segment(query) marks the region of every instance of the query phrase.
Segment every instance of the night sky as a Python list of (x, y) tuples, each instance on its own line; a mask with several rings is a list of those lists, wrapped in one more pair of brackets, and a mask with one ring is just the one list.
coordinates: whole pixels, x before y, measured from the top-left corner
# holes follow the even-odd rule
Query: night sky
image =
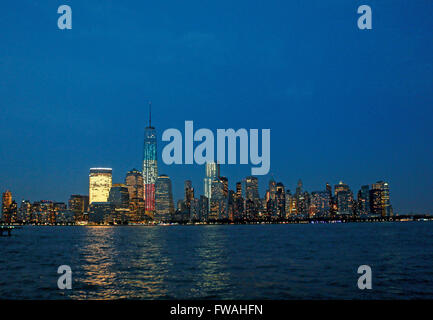
[[(198, 194), (202, 194), (204, 171), (203, 166), (166, 166), (161, 162), (162, 132), (169, 127), (183, 130), (185, 120), (193, 120), (195, 128), (246, 128), (271, 128), (271, 172), (276, 181), (281, 181), (293, 192), (300, 177), (308, 191), (323, 190), (327, 181), (333, 185), (342, 180), (356, 193), (361, 185), (383, 180), (390, 182), (392, 204), (396, 213), (433, 213), (433, 136), (432, 131), (433, 107), (433, 0), (289, 1), (96, 1), (46, 1), (0, 1), (0, 191), (10, 189), (18, 203), (21, 199), (66, 201), (71, 194), (88, 194), (88, 172), (90, 167), (113, 167), (113, 182), (123, 182), (126, 172), (133, 168), (141, 169), (144, 129), (148, 121), (148, 100), (153, 104), (152, 123), (158, 131), (159, 173), (172, 177), (175, 199), (183, 197), (183, 180), (191, 179)], [(230, 187), (250, 173), (250, 165), (222, 166), (221, 173), (229, 178)], [(359, 30), (357, 8), (363, 4), (371, 5), (373, 13), (373, 30)], [(62, 3), (72, 6), (72, 30), (59, 30), (57, 9)], [(269, 179), (269, 175), (259, 177), (261, 197)]]

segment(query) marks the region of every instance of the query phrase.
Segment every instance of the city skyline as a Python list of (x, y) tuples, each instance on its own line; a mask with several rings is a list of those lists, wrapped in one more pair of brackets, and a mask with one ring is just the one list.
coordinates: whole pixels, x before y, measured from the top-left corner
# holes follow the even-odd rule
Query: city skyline
[[(89, 178), (89, 193), (94, 201), (89, 201), (90, 197), (86, 195), (71, 195), (68, 203), (43, 200), (32, 203), (24, 200), (18, 205), (9, 189), (2, 194), (2, 211), (1, 222), (6, 223), (45, 224), (76, 224), (80, 225), (95, 224), (138, 224), (175, 222), (210, 223), (218, 222), (222, 223), (232, 222), (239, 223), (305, 221), (309, 219), (324, 221), (346, 220), (353, 221), (368, 221), (364, 219), (384, 219), (386, 220), (400, 214), (394, 212), (391, 204), (389, 183), (382, 181), (362, 186), (356, 196), (349, 186), (341, 181), (333, 187), (327, 182), (324, 189), (310, 192), (304, 189), (302, 179), (298, 180), (296, 191), (292, 194), (281, 182), (277, 182), (272, 178), (269, 182), (265, 195), (261, 198), (258, 186), (258, 178), (253, 176), (246, 177), (240, 182), (236, 182), (236, 190), (229, 189), (227, 177), (215, 174), (220, 172), (219, 163), (208, 163), (203, 181), (206, 190), (211, 175), (211, 186), (207, 194), (195, 197), (194, 188), (190, 179), (184, 182), (184, 199), (177, 201), (177, 207), (174, 211), (171, 180), (167, 175), (160, 175), (156, 180), (155, 192), (156, 198), (155, 209), (150, 212), (145, 199), (137, 197), (139, 189), (143, 189), (143, 179), (135, 179), (144, 176), (134, 168), (126, 174), (125, 183), (111, 184), (107, 191), (107, 181), (111, 181), (111, 168), (91, 168)], [(400, 217), (405, 221), (408, 217), (404, 215)]]
[[(137, 194), (136, 198), (142, 198), (138, 195), (143, 194), (146, 215), (153, 218), (156, 208), (155, 197), (157, 192), (156, 188), (156, 184), (159, 178), (168, 179), (170, 192), (170, 198), (174, 207), (173, 213), (176, 208), (176, 203), (183, 199), (183, 197), (173, 197), (172, 186), (172, 177), (165, 174), (158, 174), (157, 130), (151, 123), (151, 104), (149, 101), (149, 122), (144, 131), (143, 168), (141, 172), (134, 168), (125, 173), (124, 179), (119, 182), (113, 181), (112, 174), (114, 168), (103, 168), (95, 167), (90, 169), (88, 189), (88, 194), (74, 192), (69, 195), (67, 201), (56, 201), (59, 199), (44, 199), (30, 200), (30, 198), (24, 198), (18, 202), (14, 199), (16, 204), (28, 202), (49, 201), (53, 203), (68, 203), (76, 196), (88, 198), (88, 206), (93, 202), (98, 203), (110, 202), (111, 192), (112, 188), (123, 186), (129, 195), (128, 202), (128, 208), (130, 200), (132, 204), (134, 197), (130, 195), (134, 193)], [(259, 185), (260, 179), (262, 185), (275, 181), (272, 173), (262, 176), (247, 176), (238, 181), (231, 180), (221, 174), (221, 166), (227, 166), (214, 161), (203, 165), (197, 165), (205, 168), (205, 173), (202, 185), (203, 187), (201, 195), (208, 198), (209, 214), (212, 210), (210, 203), (214, 179), (218, 180), (225, 179), (226, 187), (226, 192), (234, 190), (237, 194), (239, 183), (245, 183), (245, 190), (240, 194), (247, 199), (259, 199), (266, 198), (271, 186), (262, 195)], [(137, 190), (138, 185), (131, 190), (132, 186), (128, 184), (128, 177), (135, 174), (141, 175), (142, 191)], [(358, 200), (362, 194), (362, 188), (371, 186), (374, 189), (379, 189), (374, 186), (384, 182), (387, 187), (388, 183), (378, 179), (377, 181), (361, 185), (358, 194)], [(313, 199), (319, 194), (326, 191), (330, 185), (328, 180), (324, 189), (317, 188), (310, 192)], [(188, 179), (184, 181), (184, 192), (186, 192), (186, 185), (188, 182), (194, 198), (194, 190), (192, 181)], [(296, 195), (303, 187), (302, 178), (297, 181)], [(279, 182), (283, 190), (290, 193), (292, 189), (288, 188), (287, 184)], [(338, 184), (334, 184), (335, 188), (340, 187), (343, 185), (350, 191), (349, 185), (345, 184), (340, 180)], [(248, 183), (252, 178), (254, 185), (252, 191), (248, 189)], [(7, 189), (1, 192), (5, 194), (10, 194), (10, 190)], [(393, 215), (391, 211), (386, 214), (388, 216)], [(418, 212), (407, 212), (410, 213), (426, 214)], [(218, 211), (222, 209), (219, 207), (214, 210)], [(236, 187), (230, 189), (230, 184)], [(388, 192), (388, 202), (389, 200), (389, 190)], [(254, 196), (250, 195), (253, 191)], [(265, 176), (268, 180), (263, 179)], [(356, 198), (352, 195), (353, 200)], [(229, 197), (226, 193), (225, 197)]]
[[(141, 193), (146, 200), (145, 186), (146, 176), (143, 171), (138, 171), (134, 168), (125, 173), (124, 179), (119, 181), (112, 179), (113, 168), (96, 168), (90, 168), (88, 189), (88, 193), (71, 192), (66, 201), (46, 198), (38, 199), (23, 198), (19, 201), (13, 199), (17, 205), (26, 202), (50, 201), (54, 203), (68, 203), (76, 196), (88, 198), (88, 206), (93, 202), (110, 202), (109, 197), (112, 187), (124, 186), (129, 194), (136, 193), (138, 199), (140, 192), (135, 185), (135, 190), (131, 190), (131, 186), (127, 182), (129, 176), (136, 174), (140, 174), (142, 185)], [(238, 181), (233, 180), (221, 175), (221, 166), (226, 166), (216, 162), (212, 162), (198, 167), (204, 167), (205, 171), (202, 183), (194, 183), (190, 180), (185, 180), (184, 184), (188, 183), (193, 190), (193, 195), (195, 189), (198, 196), (202, 195), (211, 199), (212, 180), (222, 178), (226, 180), (226, 189), (237, 191), (239, 183), (246, 184), (241, 189), (241, 193), (246, 199), (251, 198), (261, 199), (267, 197), (266, 193), (269, 189), (265, 191), (261, 190), (259, 183), (265, 186), (275, 180), (272, 174), (261, 176), (247, 176)], [(147, 168), (146, 157), (149, 157), (149, 150), (146, 150), (146, 143), (149, 139), (149, 133), (151, 137), (151, 144), (155, 143), (155, 136), (157, 131), (154, 126), (153, 128), (149, 120), (149, 125), (145, 129), (145, 142), (143, 168)], [(156, 189), (155, 184), (159, 178), (168, 178), (170, 186), (170, 194), (172, 194), (172, 182), (173, 178), (161, 172), (154, 179), (154, 183), (150, 186), (152, 190), (148, 193), (153, 199), (152, 210), (155, 211), (155, 199)], [(297, 182), (297, 187), (293, 189), (289, 188), (284, 182), (279, 182), (287, 193), (295, 189), (294, 194), (298, 193), (299, 189), (303, 189), (303, 183), (301, 178)], [(376, 185), (384, 182), (388, 187), (388, 183), (381, 180), (364, 184), (359, 186), (358, 196), (362, 194), (363, 188), (371, 186), (374, 190)], [(332, 184), (327, 181), (321, 185), (326, 188), (309, 189), (311, 194), (325, 192), (329, 185), (332, 191)], [(170, 196), (176, 210), (176, 203), (184, 198), (182, 195), (178, 197)], [(350, 190), (350, 187), (341, 180), (333, 185), (335, 187), (343, 185)], [(252, 191), (249, 190), (248, 184), (251, 179), (255, 181)], [(148, 204), (149, 200), (144, 205), (146, 209), (146, 214), (152, 214)], [(11, 193), (10, 189), (2, 190), (2, 193), (7, 194)], [(199, 192), (200, 188), (196, 187), (201, 185), (203, 186), (201, 194)], [(426, 214), (419, 212), (412, 212), (407, 213)], [(92, 186), (94, 195), (92, 201)], [(152, 155), (153, 157), (153, 146), (151, 146)], [(156, 169), (150, 168), (151, 173)], [(128, 201), (135, 198), (131, 196)], [(149, 179), (153, 179), (153, 173)], [(185, 192), (186, 185), (182, 191)], [(250, 195), (253, 191), (254, 196)]]
[[(326, 4), (272, 1), (266, 4), (225, 1), (205, 4), (199, 1), (166, 5), (158, 3), (138, 3), (72, 1), (74, 23), (72, 30), (58, 30), (58, 3), (51, 1), (23, 6), (12, 2), (0, 2), (0, 11), (9, 13), (0, 21), (2, 36), (0, 46), (1, 100), (0, 134), (2, 138), (0, 162), (0, 191), (11, 190), (15, 199), (68, 201), (69, 194), (87, 194), (89, 167), (113, 168), (113, 182), (123, 182), (125, 173), (133, 168), (142, 171), (144, 127), (148, 125), (148, 101), (155, 103), (151, 121), (157, 128), (157, 154), (161, 156), (161, 133), (168, 128), (183, 128), (185, 121), (193, 120), (197, 128), (268, 128), (272, 129), (271, 174), (259, 178), (260, 190), (264, 191), (272, 175), (292, 190), (300, 177), (308, 190), (321, 190), (324, 183), (335, 184), (342, 180), (353, 188), (383, 180), (390, 184), (394, 209), (400, 213), (429, 213), (433, 212), (432, 191), (433, 171), (432, 90), (433, 69), (431, 61), (433, 20), (429, 17), (432, 7), (431, 1), (418, 1), (409, 5), (402, 2), (370, 1), (374, 17), (373, 30), (358, 30), (357, 4), (336, 0)], [(171, 177), (174, 199), (182, 199), (184, 180), (192, 180), (196, 194), (203, 194), (203, 168), (197, 165), (167, 166), (159, 160), (158, 171)], [(250, 165), (225, 165), (223, 169), (231, 187), (249, 174)]]
[[(157, 192), (156, 185), (161, 178), (169, 181), (164, 183), (170, 185), (163, 187), (169, 190), (169, 198), (172, 205), (165, 205), (174, 209), (164, 209), (166, 216), (168, 211), (174, 213), (179, 203), (184, 197), (173, 197), (172, 178), (164, 173), (158, 175), (157, 129), (151, 124), (151, 102), (149, 102), (148, 124), (144, 129), (143, 172), (133, 168), (126, 173), (124, 179), (119, 182), (113, 181), (112, 174), (114, 168), (102, 168), (98, 167), (90, 168), (88, 194), (71, 193), (67, 201), (62, 202), (47, 198), (35, 200), (33, 202), (46, 201), (54, 203), (70, 203), (76, 196), (88, 198), (88, 207), (93, 203), (102, 203), (111, 202), (113, 187), (123, 187), (128, 194), (127, 207), (134, 202), (135, 207), (140, 205), (133, 200), (144, 200), (145, 214), (153, 219), (157, 205), (155, 201)], [(228, 190), (238, 194), (240, 189), (240, 195), (255, 202), (268, 198), (270, 193), (274, 195), (277, 188), (273, 173), (263, 176), (247, 176), (238, 181), (231, 180), (221, 174), (221, 166), (226, 166), (214, 161), (200, 166), (205, 168), (205, 173), (202, 184), (203, 188), (201, 195), (208, 199), (208, 210), (210, 215), (214, 215), (215, 219), (220, 216), (220, 210), (224, 214), (228, 214), (225, 207), (220, 204), (213, 209), (211, 204), (212, 192), (215, 181), (217, 190), (222, 179), (225, 184), (224, 190), (213, 192), (217, 194), (224, 192), (225, 196), (220, 200), (228, 199)], [(318, 203), (323, 203), (323, 198), (319, 196), (324, 192), (329, 192), (332, 199), (332, 187), (327, 180), (324, 190), (319, 188), (311, 192), (311, 204), (314, 208)], [(382, 188), (377, 186), (384, 183), (388, 189), (387, 198), (389, 202), (389, 190), (388, 183), (381, 180), (367, 184), (361, 185), (358, 193), (358, 201), (362, 201), (362, 197), (370, 197), (363, 195), (363, 188), (367, 186), (367, 194), (370, 185), (374, 190)], [(337, 196), (337, 187), (351, 192), (351, 201), (355, 201), (355, 197), (349, 185), (345, 184), (340, 180), (338, 184), (334, 184), (336, 201), (341, 205)], [(192, 189), (192, 198), (194, 198), (194, 183), (189, 179), (184, 181), (184, 194), (187, 194), (187, 188)], [(260, 177), (269, 179), (261, 182), (262, 185), (269, 182), (269, 188), (262, 194), (259, 185)], [(299, 178), (294, 195), (298, 196), (303, 188), (303, 182)], [(282, 182), (278, 182), (283, 193), (291, 193), (291, 189)], [(14, 199), (15, 204), (32, 202), (29, 198), (24, 198), (19, 202)], [(3, 194), (10, 198), (10, 190), (6, 189)], [(384, 215), (389, 216), (393, 215), (393, 208)], [(340, 214), (352, 214), (351, 210), (346, 212), (340, 210)], [(244, 209), (248, 217), (248, 204)], [(132, 176), (134, 180), (128, 183)], [(244, 188), (238, 186), (244, 183)], [(230, 189), (230, 184), (236, 187)], [(195, 187), (196, 193), (200, 190)], [(190, 211), (190, 202), (187, 207)], [(138, 181), (136, 176), (141, 176)], [(290, 215), (290, 210), (285, 214)], [(273, 188), (275, 192), (269, 191)], [(257, 203), (253, 206), (259, 207)], [(415, 213), (424, 214), (417, 212), (408, 212)], [(69, 204), (70, 208), (74, 207)]]

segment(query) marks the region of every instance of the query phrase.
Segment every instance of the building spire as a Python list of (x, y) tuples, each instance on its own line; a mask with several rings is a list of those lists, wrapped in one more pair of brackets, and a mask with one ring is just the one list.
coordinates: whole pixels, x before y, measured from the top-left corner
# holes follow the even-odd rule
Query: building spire
[(152, 104), (150, 100), (149, 102), (149, 127), (151, 127), (151, 108)]

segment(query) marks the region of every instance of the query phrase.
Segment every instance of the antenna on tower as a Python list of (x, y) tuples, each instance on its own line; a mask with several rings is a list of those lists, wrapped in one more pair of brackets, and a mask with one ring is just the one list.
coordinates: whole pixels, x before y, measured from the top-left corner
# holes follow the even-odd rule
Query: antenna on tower
[(152, 104), (150, 100), (149, 102), (149, 127), (151, 127), (151, 108)]

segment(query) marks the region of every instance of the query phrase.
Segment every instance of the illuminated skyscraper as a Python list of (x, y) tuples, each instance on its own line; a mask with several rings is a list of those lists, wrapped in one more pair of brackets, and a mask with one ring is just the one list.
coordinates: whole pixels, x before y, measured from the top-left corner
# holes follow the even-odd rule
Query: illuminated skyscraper
[(228, 198), (224, 194), (224, 183), (217, 177), (212, 180), (211, 186), (211, 198), (209, 202), (209, 212), (208, 219), (213, 220), (228, 219)]
[(257, 177), (250, 176), (246, 178), (245, 179), (245, 191), (246, 199), (254, 202), (258, 202), (260, 201), (258, 187), (258, 181)]
[(18, 220), (25, 221), (30, 221), (31, 217), (31, 212), (32, 206), (29, 200), (22, 200), (18, 214)]
[(258, 178), (256, 177), (250, 176), (245, 178), (245, 211), (247, 218), (252, 219), (257, 218), (258, 213), (261, 208), (258, 186)]
[(143, 160), (143, 177), (144, 189), (145, 211), (149, 216), (153, 217), (155, 209), (155, 185), (157, 177), (158, 172), (157, 167), (157, 146), (156, 133), (155, 128), (151, 126), (151, 104), (149, 104), (149, 125), (145, 129), (144, 145)]
[(206, 175), (204, 179), (204, 194), (206, 198), (207, 198), (209, 202), (209, 207), (210, 205), (210, 201), (212, 197), (212, 182), (215, 178), (219, 178), (220, 174), (220, 167), (218, 163), (213, 162), (209, 162), (207, 163), (206, 164)]
[(185, 190), (184, 202), (185, 210), (189, 212), (191, 208), (191, 203), (194, 198), (194, 188), (192, 187), (192, 183), (190, 180), (186, 180), (184, 183), (184, 192)]
[(11, 221), (11, 216), (10, 211), (12, 203), (12, 195), (10, 191), (8, 190), (2, 194), (2, 220), (7, 223), (10, 223)]
[(91, 168), (89, 176), (89, 205), (93, 202), (107, 202), (109, 194), (112, 184), (112, 168)]
[(339, 184), (334, 186), (335, 199), (337, 207), (337, 214), (340, 214), (349, 215), (353, 213), (352, 208), (353, 210), (353, 194), (348, 185), (340, 181)]
[(393, 212), (392, 213), (392, 208), (390, 203), (389, 188), (389, 184), (386, 182), (380, 181), (372, 185), (372, 189), (369, 191), (370, 209), (371, 213), (376, 215), (380, 215), (383, 217), (388, 216), (392, 216)]
[(166, 175), (162, 175), (157, 178), (156, 183), (156, 190), (155, 219), (159, 221), (170, 221), (174, 212), (174, 206), (172, 192), (172, 186), (170, 178)]
[(228, 185), (228, 181), (227, 177), (221, 176), (219, 178), (223, 185), (223, 192), (225, 197), (228, 197), (229, 191)]
[(243, 216), (244, 214), (244, 200), (242, 190), (242, 184), (241, 182), (237, 182), (236, 185), (236, 192), (234, 196), (234, 219), (236, 220), (240, 220), (244, 218)]

